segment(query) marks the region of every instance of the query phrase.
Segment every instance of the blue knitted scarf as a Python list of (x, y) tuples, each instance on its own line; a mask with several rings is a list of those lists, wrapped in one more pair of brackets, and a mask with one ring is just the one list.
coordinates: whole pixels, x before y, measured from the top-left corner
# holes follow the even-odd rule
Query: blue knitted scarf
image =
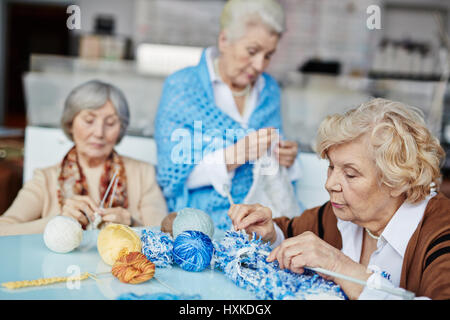
[[(281, 135), (280, 90), (276, 81), (266, 73), (262, 74), (265, 81), (265, 85), (259, 96), (257, 105), (249, 120), (249, 130), (243, 129), (241, 125), (216, 106), (211, 82), (209, 76), (204, 50), (198, 66), (185, 68), (169, 76), (165, 81), (162, 95), (155, 120), (155, 137), (158, 153), (157, 180), (166, 199), (168, 207), (171, 212), (187, 207), (200, 209), (210, 214), (217, 228), (222, 229), (227, 229), (231, 226), (231, 222), (227, 215), (229, 207), (228, 199), (222, 196), (211, 186), (192, 189), (187, 189), (187, 179), (194, 168), (206, 154), (235, 143), (253, 130), (269, 127), (279, 128)], [(246, 163), (235, 170), (235, 174), (232, 180), (231, 195), (236, 203), (241, 203), (249, 191), (253, 181), (252, 164)]]

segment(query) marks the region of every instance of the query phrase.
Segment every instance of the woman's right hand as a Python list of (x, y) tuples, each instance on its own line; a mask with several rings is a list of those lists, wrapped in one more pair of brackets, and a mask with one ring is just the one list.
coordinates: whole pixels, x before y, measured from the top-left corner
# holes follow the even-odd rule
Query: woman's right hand
[(231, 218), (235, 231), (244, 230), (249, 234), (254, 232), (261, 237), (263, 241), (269, 241), (274, 244), (276, 240), (276, 233), (273, 220), (272, 219), (272, 213), (270, 209), (259, 204), (252, 204), (250, 205), (242, 204), (232, 205), (229, 210), (228, 215)]
[(225, 161), (228, 171), (232, 171), (241, 165), (248, 162), (257, 160), (263, 155), (264, 155), (271, 146), (274, 141), (278, 141), (279, 137), (276, 128), (263, 128), (249, 134), (235, 144), (225, 149)]
[(64, 206), (63, 206), (61, 215), (71, 217), (78, 221), (82, 226), (84, 228), (89, 224), (89, 220), (87, 219), (86, 215), (88, 215), (90, 220), (94, 222), (94, 215), (96, 211), (99, 212), (99, 208), (91, 198), (88, 196), (77, 195), (73, 197), (65, 200)]

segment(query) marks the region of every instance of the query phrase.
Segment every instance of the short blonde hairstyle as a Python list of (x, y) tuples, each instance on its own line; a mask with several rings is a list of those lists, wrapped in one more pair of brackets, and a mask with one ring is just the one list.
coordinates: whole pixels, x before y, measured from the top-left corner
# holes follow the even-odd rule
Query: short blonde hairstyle
[(225, 30), (229, 39), (235, 40), (244, 35), (246, 26), (250, 22), (257, 23), (261, 23), (266, 26), (274, 32), (281, 36), (285, 30), (285, 16), (283, 8), (276, 0), (228, 0), (223, 9), (220, 20), (221, 31)]
[(441, 146), (439, 140), (430, 133), (425, 124), (421, 110), (398, 102), (377, 98), (364, 103), (357, 108), (351, 110), (342, 115), (337, 114), (326, 117), (322, 122), (319, 128), (316, 143), (316, 149), (321, 158), (326, 159), (328, 150), (333, 146), (349, 142), (367, 134), (370, 142), (369, 147), (379, 173), (381, 183), (389, 187), (400, 190), (406, 197), (406, 202), (415, 203), (424, 200), (429, 193), (433, 182), (436, 189), (440, 184), (440, 167), (445, 156), (445, 152)]

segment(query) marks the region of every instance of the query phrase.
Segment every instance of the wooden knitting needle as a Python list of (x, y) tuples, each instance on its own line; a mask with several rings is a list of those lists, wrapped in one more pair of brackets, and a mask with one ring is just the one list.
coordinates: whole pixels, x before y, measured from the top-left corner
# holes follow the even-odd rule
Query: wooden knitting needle
[(230, 203), (230, 205), (234, 205), (234, 202), (231, 196), (230, 191), (230, 186), (227, 184), (223, 184), (223, 190), (226, 194)]
[[(230, 188), (228, 184), (223, 184), (223, 190), (226, 194), (228, 198), (230, 205), (231, 206), (235, 205), (234, 204), (234, 202), (230, 193)], [(231, 229), (233, 231), (237, 231), (236, 228), (235, 230), (232, 224)]]

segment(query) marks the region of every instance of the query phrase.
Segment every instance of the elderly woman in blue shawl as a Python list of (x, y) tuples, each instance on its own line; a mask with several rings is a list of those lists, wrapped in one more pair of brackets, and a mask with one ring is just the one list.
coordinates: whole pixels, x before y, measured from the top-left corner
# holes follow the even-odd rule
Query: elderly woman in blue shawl
[[(290, 141), (281, 141), (280, 89), (276, 81), (264, 71), (268, 66), (284, 30), (284, 15), (282, 7), (274, 0), (229, 0), (224, 8), (221, 17), (221, 30), (218, 40), (218, 46), (205, 49), (197, 66), (185, 68), (171, 75), (166, 79), (155, 122), (155, 135), (158, 152), (157, 179), (166, 198), (169, 210), (175, 212), (186, 207), (201, 209), (211, 215), (216, 227), (224, 229), (232, 225), (226, 214), (230, 205), (223, 186), (230, 185), (230, 193), (235, 202), (240, 203), (244, 200), (252, 185), (253, 180), (252, 171), (253, 163), (269, 150), (273, 150), (281, 166), (287, 167), (291, 181), (299, 178), (299, 168), (296, 159), (298, 151), (297, 143)], [(166, 222), (174, 219), (175, 213), (166, 217)]]

